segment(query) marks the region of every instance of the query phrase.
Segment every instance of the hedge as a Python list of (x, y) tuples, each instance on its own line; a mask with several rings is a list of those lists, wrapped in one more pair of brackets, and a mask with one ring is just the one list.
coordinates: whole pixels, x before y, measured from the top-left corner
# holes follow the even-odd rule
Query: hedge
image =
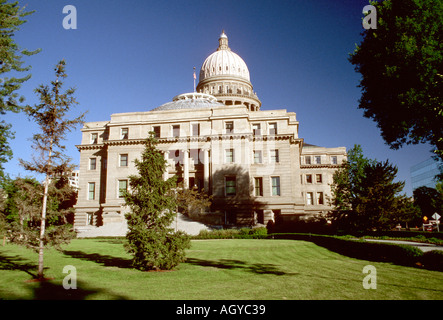
[(191, 238), (196, 239), (265, 239), (268, 237), (267, 228), (261, 227), (259, 228), (252, 228), (230, 229), (210, 230), (212, 231), (205, 230), (201, 230), (199, 234)]

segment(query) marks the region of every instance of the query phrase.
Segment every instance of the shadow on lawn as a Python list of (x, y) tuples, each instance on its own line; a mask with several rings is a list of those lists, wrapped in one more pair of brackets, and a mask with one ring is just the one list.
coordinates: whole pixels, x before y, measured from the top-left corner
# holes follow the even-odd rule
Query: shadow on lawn
[[(37, 280), (37, 265), (30, 262), (17, 255), (15, 256), (9, 256), (0, 253), (0, 270), (22, 271), (30, 275), (33, 278), (24, 282), (26, 289), (33, 291), (32, 300), (83, 300), (92, 295), (99, 294), (104, 294), (110, 299), (121, 300), (125, 300), (126, 297), (111, 293), (104, 289), (96, 288), (91, 288), (83, 282), (77, 281), (77, 289), (66, 289), (63, 287), (62, 280), (46, 279), (42, 281)], [(4, 299), (13, 300), (20, 300), (25, 298), (19, 296), (13, 296), (9, 293), (5, 292), (0, 292), (0, 300)], [(45, 268), (46, 270), (50, 268)]]
[(243, 261), (237, 260), (224, 259), (216, 260), (205, 260), (193, 258), (188, 258), (185, 263), (202, 266), (218, 268), (223, 269), (240, 269), (249, 272), (259, 274), (270, 274), (279, 276), (286, 275), (298, 275), (298, 273), (286, 272), (279, 270), (276, 265), (270, 264), (249, 264)]
[(106, 255), (102, 255), (97, 253), (93, 253), (89, 254), (81, 251), (68, 251), (64, 250), (62, 254), (68, 255), (74, 258), (98, 263), (108, 267), (131, 268), (133, 268), (131, 259), (128, 259)]
[(0, 253), (0, 270), (18, 270), (26, 272), (28, 274), (34, 278), (38, 277), (37, 276), (37, 265), (29, 262), (21, 257), (17, 255), (15, 256), (10, 256), (4, 255)]

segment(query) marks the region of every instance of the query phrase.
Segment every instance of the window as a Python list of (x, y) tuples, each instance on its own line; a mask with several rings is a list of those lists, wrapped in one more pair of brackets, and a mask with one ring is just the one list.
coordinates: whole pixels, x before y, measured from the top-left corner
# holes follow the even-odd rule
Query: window
[(257, 196), (263, 196), (263, 178), (259, 177), (258, 177), (254, 179), (254, 191), (255, 189), (254, 195)]
[(233, 133), (234, 131), (234, 122), (232, 121), (227, 121), (229, 122), (225, 122), (225, 127), (227, 135), (229, 133)]
[(86, 220), (86, 225), (93, 225), (93, 213), (86, 213), (86, 217), (87, 221)]
[(270, 123), (269, 126), (269, 135), (276, 135), (277, 133), (277, 123)]
[(338, 164), (337, 157), (338, 156), (331, 156), (331, 164)]
[(270, 150), (270, 162), (273, 163), (278, 163), (279, 161), (279, 150)]
[(129, 129), (127, 128), (122, 128), (121, 131), (121, 139), (128, 139), (128, 135)]
[(126, 192), (128, 188), (128, 180), (119, 180), (118, 183), (118, 198), (123, 198), (124, 196), (124, 192)]
[(91, 133), (91, 137), (90, 142), (92, 144), (97, 144), (98, 142), (98, 134), (96, 133)]
[(322, 183), (322, 174), (316, 174), (316, 183)]
[(236, 195), (236, 178), (235, 176), (233, 177), (225, 177), (225, 190), (226, 196), (232, 196)]
[(226, 154), (225, 153), (226, 157), (225, 156), (226, 161), (224, 162), (229, 163), (233, 163), (234, 161), (234, 149), (227, 149), (225, 150)]
[(88, 200), (95, 200), (95, 183), (93, 182), (89, 183), (88, 184)]
[(252, 124), (253, 134), (254, 135), (261, 135), (261, 133), (260, 124)]
[(254, 150), (254, 164), (261, 164), (262, 162), (262, 151), (260, 150)]
[(280, 196), (280, 177), (271, 177), (271, 181), (272, 193), (273, 196)]
[(317, 204), (319, 205), (323, 205), (324, 203), (324, 199), (323, 192), (318, 192), (317, 195)]
[(315, 163), (317, 164), (321, 164), (321, 156), (315, 156)]
[(127, 167), (128, 165), (128, 154), (121, 154), (120, 157), (120, 167)]
[(90, 158), (89, 161), (90, 159), (89, 164), (89, 170), (96, 170), (96, 160), (98, 159), (94, 158)]
[(306, 177), (306, 183), (312, 183), (312, 175), (311, 174), (307, 174)]
[(192, 124), (192, 136), (199, 136), (200, 134), (200, 125), (198, 124)]
[(154, 137), (156, 138), (160, 138), (161, 134), (161, 127), (159, 126), (154, 126), (152, 131), (154, 132)]
[(305, 156), (305, 164), (311, 164), (311, 156)]
[(179, 137), (180, 135), (180, 125), (173, 125), (172, 128), (173, 133), (173, 137)]
[(308, 192), (307, 191), (306, 196), (307, 205), (313, 205), (313, 194), (312, 192)]

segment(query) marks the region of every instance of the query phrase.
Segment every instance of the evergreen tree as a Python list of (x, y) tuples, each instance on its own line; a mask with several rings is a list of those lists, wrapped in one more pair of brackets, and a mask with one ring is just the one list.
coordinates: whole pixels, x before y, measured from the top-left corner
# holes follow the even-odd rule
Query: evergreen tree
[(357, 145), (348, 152), (348, 159), (334, 175), (331, 186), (332, 200), (335, 210), (331, 213), (331, 217), (339, 228), (345, 229), (365, 231), (375, 229), (388, 229), (393, 227), (400, 222), (407, 222), (416, 219), (417, 215), (417, 211), (414, 207), (412, 201), (404, 195), (400, 194), (404, 186), (404, 182), (394, 182), (398, 169), (387, 161), (385, 162), (380, 162), (364, 157), (361, 146)]
[(125, 201), (130, 210), (125, 216), (127, 220), (129, 230), (126, 236), (128, 242), (126, 246), (127, 251), (133, 255), (133, 266), (141, 270), (169, 270), (185, 260), (185, 249), (190, 247), (189, 237), (181, 231), (175, 232), (170, 227), (176, 214), (177, 204), (175, 191), (176, 183), (176, 176), (165, 181), (162, 174), (166, 168), (166, 162), (163, 155), (156, 147), (157, 142), (152, 133), (146, 140), (146, 145), (140, 160), (136, 159), (134, 164), (138, 170), (138, 175), (129, 176), (129, 190), (124, 193)]
[(404, 182), (394, 182), (398, 169), (387, 161), (383, 162), (378, 162), (367, 165), (364, 169), (364, 177), (361, 183), (360, 191), (355, 201), (354, 210), (358, 216), (357, 223), (360, 230), (386, 229), (390, 229), (399, 223), (404, 221), (408, 221), (416, 215), (417, 211), (413, 206), (412, 201), (405, 196), (400, 194), (404, 187)]
[[(72, 120), (67, 118), (67, 115), (70, 110), (77, 102), (73, 96), (75, 89), (71, 88), (62, 93), (63, 79), (67, 77), (65, 70), (65, 61), (61, 60), (55, 67), (55, 73), (56, 79), (51, 82), (51, 88), (46, 85), (39, 86), (35, 91), (39, 97), (40, 103), (34, 106), (28, 106), (24, 109), (29, 118), (36, 122), (40, 129), (40, 133), (34, 134), (33, 139), (33, 147), (37, 152), (37, 157), (33, 157), (33, 161), (25, 161), (20, 159), (21, 165), (27, 170), (33, 171), (44, 175), (43, 192), (39, 241), (38, 249), (39, 253), (38, 277), (43, 279), (43, 258), (45, 246), (50, 243), (46, 230), (46, 219), (48, 207), (48, 193), (51, 181), (69, 172), (73, 167), (69, 158), (65, 156), (63, 152), (65, 147), (62, 143), (67, 133), (83, 122), (84, 114)], [(57, 229), (51, 229), (50, 234), (54, 236), (50, 239), (58, 240), (56, 239), (64, 240), (64, 237), (55, 230)]]
[[(25, 73), (30, 70), (30, 66), (23, 66), (22, 55), (29, 56), (41, 51), (38, 50), (31, 52), (27, 50), (22, 50), (14, 40), (14, 33), (19, 30), (19, 26), (27, 21), (22, 19), (34, 12), (25, 12), (24, 9), (19, 7), (18, 2), (9, 3), (5, 0), (0, 0), (0, 94), (0, 115), (4, 115), (7, 111), (18, 112), (22, 109), (19, 104), (23, 102), (24, 98), (19, 96), (17, 92), (21, 85), (31, 77), (30, 73), (19, 78), (13, 74)], [(11, 125), (2, 120), (0, 123), (0, 178), (2, 178), (4, 173), (2, 164), (8, 161), (12, 156), (12, 151), (9, 145), (9, 141), (15, 136), (11, 130)], [(13, 76), (7, 77), (3, 75), (9, 74)]]

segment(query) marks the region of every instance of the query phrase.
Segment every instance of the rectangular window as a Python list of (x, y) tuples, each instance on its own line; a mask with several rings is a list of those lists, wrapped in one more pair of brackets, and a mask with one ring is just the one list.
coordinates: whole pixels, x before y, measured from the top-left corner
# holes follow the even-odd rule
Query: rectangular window
[(308, 192), (307, 191), (306, 196), (307, 205), (313, 205), (313, 194), (312, 192)]
[(321, 156), (315, 156), (315, 163), (317, 164), (321, 164)]
[(172, 128), (173, 133), (173, 137), (180, 137), (180, 125), (173, 125)]
[(307, 174), (306, 177), (306, 183), (307, 183), (311, 184), (312, 182), (312, 175), (311, 174)]
[(225, 156), (226, 161), (224, 162), (229, 163), (234, 163), (234, 149), (227, 149), (225, 150), (226, 154), (226, 158)]
[(129, 129), (127, 128), (122, 128), (121, 131), (121, 139), (128, 139), (128, 137)]
[(96, 170), (96, 160), (98, 159), (94, 158), (90, 158), (89, 161), (90, 159), (89, 164), (89, 170)]
[(86, 213), (86, 217), (87, 219), (86, 223), (87, 225), (91, 225), (95, 224), (93, 222), (94, 219), (93, 218), (93, 213)]
[(269, 123), (269, 135), (276, 135), (277, 133), (277, 123)]
[(311, 164), (311, 156), (305, 156), (305, 164)]
[(322, 183), (322, 174), (316, 174), (316, 183)]
[(154, 126), (152, 131), (154, 132), (154, 137), (156, 138), (160, 138), (161, 134), (161, 127), (159, 126)]
[(235, 132), (234, 131), (234, 122), (232, 121), (227, 121), (226, 123), (225, 121), (225, 126), (226, 132), (227, 134)]
[(331, 164), (335, 164), (334, 165), (338, 163), (337, 158), (337, 156), (331, 156)]
[(92, 144), (97, 144), (98, 142), (98, 134), (96, 133), (91, 133), (91, 137), (90, 142)]
[(318, 192), (317, 195), (317, 204), (319, 205), (323, 205), (324, 203), (324, 199), (323, 192)]
[(233, 177), (225, 177), (225, 190), (226, 196), (232, 196), (236, 195), (236, 178), (235, 176)]
[(124, 192), (126, 192), (128, 188), (128, 180), (119, 180), (118, 183), (118, 198), (123, 198), (124, 196)]
[(254, 164), (261, 164), (262, 162), (262, 151), (260, 150), (254, 150)]
[(261, 128), (260, 124), (252, 124), (253, 134), (254, 135), (261, 135), (261, 131), (260, 127)]
[(88, 184), (88, 200), (95, 200), (95, 183), (93, 182), (89, 183)]
[(192, 124), (192, 136), (199, 136), (200, 134), (200, 124)]
[(128, 154), (121, 154), (120, 157), (120, 167), (127, 167), (128, 165)]
[(270, 150), (270, 162), (273, 163), (279, 163), (279, 150)]
[(254, 188), (255, 192), (254, 195), (257, 196), (263, 196), (263, 178), (259, 177), (256, 177), (254, 180)]
[(280, 177), (271, 177), (271, 181), (272, 193), (273, 196), (280, 196)]

